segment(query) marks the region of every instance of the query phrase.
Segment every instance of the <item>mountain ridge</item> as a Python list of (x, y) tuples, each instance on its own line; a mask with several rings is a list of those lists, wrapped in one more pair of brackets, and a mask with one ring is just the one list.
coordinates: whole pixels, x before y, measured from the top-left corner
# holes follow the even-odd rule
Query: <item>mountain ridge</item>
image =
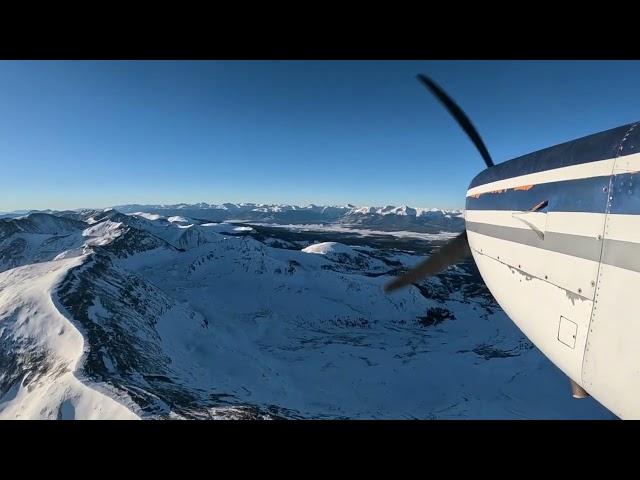
[(387, 231), (412, 231), (420, 233), (460, 232), (464, 230), (464, 212), (460, 210), (446, 210), (435, 208), (415, 208), (406, 206), (358, 207), (350, 204), (345, 206), (323, 206), (311, 204), (307, 206), (245, 203), (237, 204), (227, 203), (220, 205), (200, 203), (192, 205), (185, 204), (165, 205), (146, 205), (134, 204), (117, 206), (113, 208), (127, 214), (140, 212), (165, 216), (184, 216), (211, 221), (220, 221), (257, 222), (271, 224), (316, 224), (348, 226), (367, 229)]

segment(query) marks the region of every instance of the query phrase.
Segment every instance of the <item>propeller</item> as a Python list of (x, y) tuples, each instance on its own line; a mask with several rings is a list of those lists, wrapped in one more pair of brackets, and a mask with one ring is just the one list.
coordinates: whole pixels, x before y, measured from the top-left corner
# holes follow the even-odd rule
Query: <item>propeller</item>
[[(426, 277), (435, 275), (445, 270), (450, 266), (460, 262), (471, 254), (466, 231), (465, 231), (444, 245), (425, 260), (404, 274), (396, 278), (384, 286), (385, 292), (389, 293), (416, 282)], [(417, 78), (444, 106), (454, 118), (474, 144), (478, 150), (488, 168), (495, 165), (484, 143), (477, 130), (463, 111), (435, 82), (423, 74), (418, 74)]]
[(418, 281), (426, 277), (435, 275), (445, 270), (451, 265), (455, 264), (465, 259), (471, 252), (468, 244), (466, 231), (465, 231), (447, 243), (436, 252), (403, 275), (396, 278), (387, 284), (384, 288), (386, 292), (391, 292)]
[(488, 168), (495, 165), (483, 141), (475, 127), (464, 112), (434, 81), (422, 74), (418, 74), (417, 79), (441, 102), (462, 128), (474, 144), (479, 151)]

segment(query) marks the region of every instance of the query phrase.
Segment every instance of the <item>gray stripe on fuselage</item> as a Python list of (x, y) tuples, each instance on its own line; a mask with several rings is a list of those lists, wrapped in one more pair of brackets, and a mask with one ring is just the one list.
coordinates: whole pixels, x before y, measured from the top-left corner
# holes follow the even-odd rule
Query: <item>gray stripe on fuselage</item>
[[(546, 232), (543, 239), (533, 230), (475, 222), (466, 222), (467, 230), (484, 235), (534, 247), (556, 252), (597, 262), (600, 261), (601, 247), (601, 241), (596, 238), (555, 232)], [(633, 271), (640, 272), (640, 243), (606, 239), (602, 254), (602, 263)]]
[(631, 242), (609, 239), (605, 239), (605, 241), (602, 258), (602, 263), (633, 271), (640, 272), (640, 244)]

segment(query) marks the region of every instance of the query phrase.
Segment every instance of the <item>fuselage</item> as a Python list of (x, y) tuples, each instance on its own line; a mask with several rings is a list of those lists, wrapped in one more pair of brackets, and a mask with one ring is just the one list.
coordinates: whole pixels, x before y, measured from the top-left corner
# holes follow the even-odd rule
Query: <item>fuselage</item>
[(473, 179), (467, 193), (465, 218), (469, 244), (476, 263), (488, 287), (502, 308), (535, 345), (568, 376), (611, 411), (622, 418), (640, 418), (640, 227), (640, 125), (630, 124), (529, 154), (486, 169)]

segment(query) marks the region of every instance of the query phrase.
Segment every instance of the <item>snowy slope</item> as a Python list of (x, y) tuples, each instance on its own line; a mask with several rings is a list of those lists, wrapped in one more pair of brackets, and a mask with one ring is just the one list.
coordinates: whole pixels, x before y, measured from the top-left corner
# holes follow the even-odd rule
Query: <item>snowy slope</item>
[[(448, 289), (436, 281), (429, 300), (415, 287), (390, 298), (380, 292), (386, 277), (363, 275), (362, 265), (341, 258), (334, 261), (322, 254), (273, 249), (247, 239), (228, 238), (214, 245), (204, 245), (180, 255), (168, 252), (163, 259), (150, 252), (123, 261), (127, 268), (167, 286), (165, 291), (208, 319), (207, 334), (201, 337), (201, 361), (200, 388), (220, 390), (241, 404), (278, 406), (286, 412), (285, 416), (323, 418), (550, 418), (600, 415), (604, 413), (592, 404), (576, 404), (567, 393), (566, 379), (524, 339), (514, 325), (481, 295), (438, 295), (438, 289)], [(177, 341), (171, 348), (185, 365), (185, 371), (194, 357)], [(168, 325), (158, 325), (172, 333), (166, 337), (176, 340), (179, 334)], [(540, 401), (541, 392), (553, 401), (553, 406)], [(211, 334), (217, 350), (204, 340)], [(327, 252), (326, 245), (315, 248)]]
[(121, 419), (132, 419), (137, 418), (130, 410), (111, 398), (86, 385), (74, 375), (84, 353), (84, 338), (75, 325), (61, 314), (54, 293), (57, 285), (69, 269), (83, 262), (79, 257), (74, 259), (43, 263), (16, 268), (0, 274), (0, 393), (0, 419), (98, 419), (102, 418)]

